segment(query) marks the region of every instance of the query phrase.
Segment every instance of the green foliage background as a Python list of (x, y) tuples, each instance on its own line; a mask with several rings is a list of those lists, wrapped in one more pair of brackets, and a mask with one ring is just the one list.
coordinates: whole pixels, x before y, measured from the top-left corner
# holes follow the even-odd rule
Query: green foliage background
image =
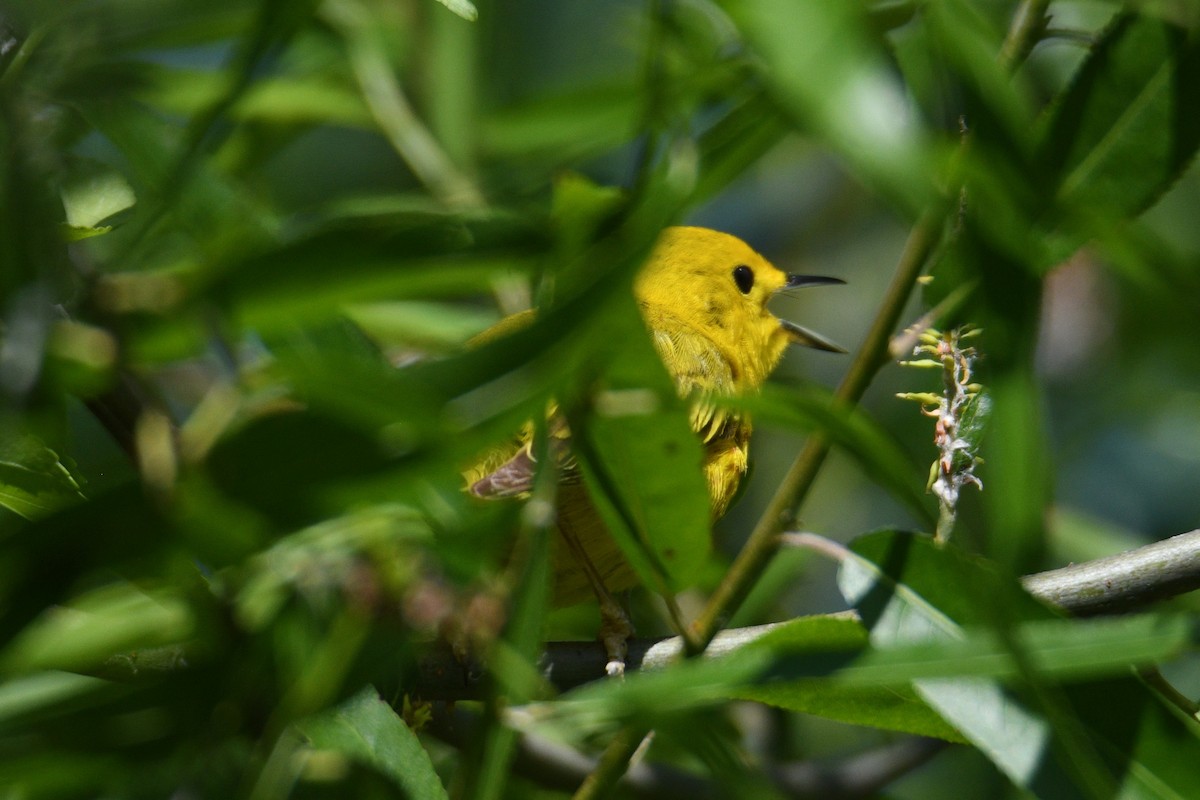
[[(517, 729), (593, 753), (624, 724), (659, 731), (647, 758), (703, 779), (721, 796), (787, 796), (767, 766), (868, 750), (914, 732), (961, 743), (885, 787), (888, 796), (1173, 797), (1200, 797), (1196, 721), (1133, 675), (1130, 665), (1159, 665), (1184, 696), (1200, 696), (1193, 601), (1186, 598), (1125, 619), (1070, 620), (1029, 599), (1012, 576), (1104, 555), (1195, 528), (1200, 514), (1200, 354), (1195, 335), (1200, 282), (1200, 3), (1073, 0), (1045, 4), (1004, 0), (674, 0), (547, 3), (410, 0), (30, 0), (0, 3), (0, 788), (2, 797), (552, 796), (534, 780), (508, 776)], [(697, 446), (628, 296), (632, 276), (660, 229), (684, 221), (737, 233), (787, 271), (838, 275), (850, 285), (779, 298), (775, 310), (856, 349), (870, 326), (913, 226), (935, 237), (923, 290), (905, 307), (904, 325), (936, 305), (941, 323), (982, 326), (978, 375), (993, 400), (979, 469), (986, 491), (966, 494), (953, 548), (900, 532), (930, 529), (935, 504), (924, 492), (932, 427), (893, 392), (937, 390), (928, 374), (885, 366), (859, 411), (830, 411), (830, 397), (851, 359), (795, 352), (755, 401), (755, 466), (744, 495), (709, 542), (702, 489), (684, 463)], [(518, 505), (468, 503), (458, 472), (478, 452), (540, 415), (552, 396), (569, 416), (589, 481), (646, 581), (679, 587), (685, 616), (697, 614), (812, 430), (836, 444), (797, 524), (853, 545), (839, 568), (795, 550), (777, 556), (729, 624), (737, 626), (855, 607), (864, 619), (803, 618), (723, 660), (695, 662), (556, 695), (535, 667), (541, 640), (592, 636), (594, 610), (546, 608), (547, 531)], [(422, 647), (455, 619), (492, 672), (475, 737), (457, 749), (400, 721)], [(506, 313), (532, 304), (542, 309), (534, 327), (467, 352), (463, 343)], [(643, 635), (670, 633), (659, 602), (638, 596), (634, 614)]]

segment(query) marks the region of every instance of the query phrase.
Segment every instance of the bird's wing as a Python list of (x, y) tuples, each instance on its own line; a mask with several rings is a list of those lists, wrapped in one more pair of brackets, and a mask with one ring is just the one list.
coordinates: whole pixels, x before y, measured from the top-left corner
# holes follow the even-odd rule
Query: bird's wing
[(728, 361), (712, 341), (685, 326), (652, 326), (653, 341), (682, 395), (693, 399), (690, 418), (692, 428), (706, 444), (723, 435), (727, 425), (734, 421), (734, 415), (708, 401), (711, 396), (731, 393), (734, 388), (734, 377)]
[[(531, 491), (537, 468), (537, 460), (534, 454), (533, 425), (527, 423), (519, 436), (505, 446), (494, 449), (467, 471), (465, 476), (470, 493), (480, 497), (491, 498), (522, 496)], [(558, 472), (560, 483), (575, 483), (580, 479), (577, 463), (569, 448), (570, 432), (564, 419), (551, 407), (546, 431), (550, 437), (549, 452)]]

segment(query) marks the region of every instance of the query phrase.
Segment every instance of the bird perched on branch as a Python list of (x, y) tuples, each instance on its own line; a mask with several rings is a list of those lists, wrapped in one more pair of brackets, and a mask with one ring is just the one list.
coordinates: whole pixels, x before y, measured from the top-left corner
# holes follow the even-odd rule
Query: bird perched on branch
[[(747, 417), (725, 411), (709, 401), (712, 396), (749, 394), (760, 388), (791, 343), (839, 353), (841, 348), (812, 331), (774, 316), (767, 309), (768, 301), (781, 290), (838, 283), (839, 279), (784, 273), (735, 236), (699, 227), (673, 227), (664, 231), (636, 280), (633, 291), (654, 345), (682, 397), (690, 399), (690, 423), (703, 446), (703, 464), (713, 521), (725, 513), (747, 469), (751, 423)], [(602, 617), (600, 637), (608, 654), (608, 673), (623, 673), (625, 642), (633, 632), (627, 616), (612, 594), (635, 586), (639, 579), (589, 499), (570, 454), (570, 434), (565, 421), (552, 411), (546, 429), (560, 474), (556, 505), (558, 538), (554, 554), (554, 601), (559, 607), (583, 601), (591, 593), (599, 599)], [(464, 473), (470, 493), (483, 498), (518, 497), (531, 491), (536, 464), (532, 424), (511, 442), (492, 450)], [(532, 323), (532, 310), (508, 317), (476, 338), (487, 341)]]

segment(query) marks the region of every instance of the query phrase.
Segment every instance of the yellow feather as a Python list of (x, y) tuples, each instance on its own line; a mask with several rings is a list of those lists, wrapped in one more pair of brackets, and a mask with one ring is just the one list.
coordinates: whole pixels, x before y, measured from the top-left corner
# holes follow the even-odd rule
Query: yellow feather
[[(665, 230), (634, 285), (634, 292), (653, 343), (682, 396), (691, 399), (690, 424), (704, 445), (704, 469), (714, 521), (727, 510), (747, 469), (751, 420), (725, 411), (710, 401), (712, 397), (757, 391), (780, 360), (789, 343), (836, 349), (820, 337), (789, 323), (783, 323), (766, 309), (768, 300), (784, 287), (834, 281), (788, 276), (735, 236), (701, 228), (678, 227)], [(603, 525), (575, 471), (569, 455), (569, 431), (551, 410), (552, 453), (565, 480), (558, 494), (557, 523), (562, 537), (557, 537), (554, 556), (555, 602), (561, 606), (585, 600), (594, 588), (577, 556), (564, 543), (571, 538), (579, 543), (609, 593), (635, 586), (638, 578)], [(518, 437), (486, 453), (464, 473), (468, 489), (483, 497), (515, 496), (528, 491), (534, 467), (531, 444), (532, 426), (528, 424)], [(510, 316), (476, 338), (476, 343), (510, 333), (532, 322), (533, 311)]]

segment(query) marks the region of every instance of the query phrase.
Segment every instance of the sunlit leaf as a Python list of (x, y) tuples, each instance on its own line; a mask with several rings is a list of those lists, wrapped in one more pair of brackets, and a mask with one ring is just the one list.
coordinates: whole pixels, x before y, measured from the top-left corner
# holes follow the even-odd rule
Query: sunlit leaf
[[(1125, 677), (1089, 682), (1089, 670), (1106, 660), (1110, 669), (1122, 659), (1160, 659), (1185, 642), (1190, 633), (1145, 617), (1144, 621), (1117, 622), (1093, 639), (1083, 628), (1056, 636), (1046, 627), (1044, 658), (1060, 648), (1062, 652), (1041, 664), (1054, 673), (1056, 664), (1084, 681), (1066, 691), (1078, 720), (1062, 720), (1059, 710), (1029, 703), (990, 680), (964, 677), (926, 678), (913, 682), (919, 696), (959, 730), (1017, 784), (1037, 796), (1051, 798), (1084, 796), (1084, 785), (1119, 787), (1130, 796), (1160, 796), (1163, 790), (1185, 797), (1187, 783), (1167, 760), (1165, 770), (1145, 751), (1136, 765), (1127, 762), (1129, 751), (1111, 747), (1111, 723), (1103, 710), (1074, 700), (1091, 694), (1095, 686), (1107, 685), (1138, 696), (1137, 706), (1156, 719), (1146, 724), (1190, 751), (1200, 752), (1200, 738), (1134, 679)], [(1007, 649), (1019, 648), (1027, 662), (1020, 671), (1050, 680), (1037, 671), (1037, 639), (1024, 637), (1016, 620), (1048, 620), (1051, 614), (983, 563), (948, 548), (936, 548), (930, 540), (883, 531), (858, 540), (839, 572), (839, 584), (848, 601), (856, 605), (871, 631), (871, 642), (882, 649), (926, 642), (969, 640), (963, 625), (997, 625), (1011, 633)], [(1115, 642), (1084, 655), (1106, 635), (1116, 636)], [(1118, 651), (1110, 662), (1108, 648)]]
[(845, 618), (804, 618), (786, 624), (781, 630), (749, 647), (774, 651), (781, 663), (772, 672), (772, 677), (742, 689), (734, 689), (732, 695), (778, 707), (851, 724), (934, 737), (952, 741), (961, 741), (961, 735), (932, 711), (907, 683), (886, 677), (882, 680), (843, 681), (844, 670), (833, 672), (825, 678), (790, 678), (784, 677), (804, 660), (802, 654), (807, 650), (819, 652), (823, 649), (865, 651), (868, 641), (866, 632), (859, 622)]
[(475, 21), (478, 16), (478, 9), (468, 0), (437, 0), (453, 13), (469, 21)]
[(25, 672), (42, 669), (94, 669), (109, 658), (119, 658), (136, 649), (183, 642), (194, 633), (195, 625), (191, 611), (180, 597), (168, 592), (146, 593), (131, 585), (116, 585), (89, 593), (64, 607), (47, 609), (43, 615), (7, 645), (0, 654), (0, 664), (6, 672)]
[(415, 800), (439, 800), (448, 796), (425, 750), (415, 735), (391, 707), (384, 703), (374, 689), (365, 689), (337, 708), (302, 722), (298, 727), (314, 750), (329, 751), (372, 769), (391, 780), (406, 796)]
[(90, 165), (85, 168), (80, 168), (61, 192), (67, 223), (74, 229), (93, 229), (100, 222), (132, 206), (136, 201), (134, 190), (119, 172), (96, 165)]
[(80, 698), (98, 695), (111, 694), (112, 684), (100, 678), (59, 671), (45, 671), (7, 680), (0, 684), (0, 730), (17, 725), (41, 714), (52, 713), (79, 701)]
[(32, 437), (10, 434), (0, 445), (0, 504), (28, 519), (37, 519), (83, 499), (81, 488), (76, 479), (57, 454)]

